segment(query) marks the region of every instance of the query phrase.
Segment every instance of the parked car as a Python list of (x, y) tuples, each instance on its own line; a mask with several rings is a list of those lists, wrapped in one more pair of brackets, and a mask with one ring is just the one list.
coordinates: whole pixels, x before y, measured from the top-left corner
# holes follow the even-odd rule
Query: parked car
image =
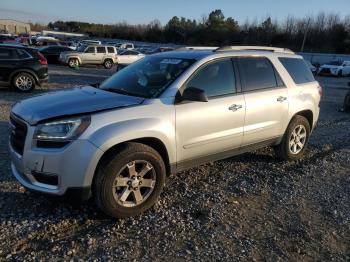
[(97, 40), (82, 40), (80, 43), (83, 45), (101, 45), (102, 43), (101, 41)]
[(162, 52), (167, 52), (176, 50), (174, 49), (176, 48), (166, 47), (160, 47), (158, 48), (157, 48), (147, 52), (147, 54), (154, 54)]
[(72, 51), (72, 49), (68, 47), (64, 46), (47, 46), (39, 49), (40, 53), (44, 55), (48, 62), (48, 63), (52, 64), (51, 63), (55, 64), (56, 63), (60, 63), (59, 61), (59, 57), (62, 52), (68, 52)]
[(131, 50), (135, 48), (134, 45), (135, 44), (129, 43), (124, 43), (120, 45), (119, 48), (119, 49), (126, 50)]
[(13, 44), (17, 43), (16, 38), (8, 34), (0, 34), (0, 43), (5, 44)]
[(210, 51), (200, 51), (166, 52), (146, 57), (120, 71), (99, 85), (82, 87), (34, 97), (17, 103), (12, 109), (10, 147), (13, 174), (22, 185), (29, 189), (55, 195), (77, 193), (84, 198), (94, 197), (99, 207), (111, 217), (127, 217), (137, 215), (154, 205), (160, 195), (168, 175), (209, 161), (213, 161), (267, 146), (273, 146), (278, 157), (291, 161), (298, 160), (304, 155), (310, 135), (318, 120), (321, 89), (302, 57), (284, 49), (267, 47), (228, 47)]
[(133, 63), (145, 57), (145, 55), (140, 52), (133, 50), (127, 50), (118, 54), (117, 59), (118, 65), (128, 65)]
[(311, 71), (313, 74), (313, 75), (317, 75), (317, 71), (318, 71), (317, 67), (313, 65), (310, 61), (306, 60), (305, 61), (309, 67)]
[(350, 76), (350, 61), (342, 61), (344, 62), (339, 61), (335, 61), (328, 64), (325, 64), (320, 67), (318, 73), (320, 75), (325, 75), (342, 77), (343, 76)]
[(117, 64), (117, 51), (114, 46), (94, 45), (90, 45), (88, 46), (83, 46), (79, 47), (77, 51), (62, 52), (59, 57), (59, 61), (64, 64), (66, 64), (70, 67), (73, 68), (80, 65), (85, 65), (89, 64), (94, 65), (103, 65), (107, 69), (111, 69), (116, 62)]
[(34, 89), (36, 85), (40, 85), (44, 82), (48, 82), (48, 72), (47, 61), (45, 57), (39, 52), (35, 49), (23, 46), (15, 45), (0, 45), (0, 81), (4, 84), (9, 85), (14, 88), (18, 91), (23, 92), (28, 92)]

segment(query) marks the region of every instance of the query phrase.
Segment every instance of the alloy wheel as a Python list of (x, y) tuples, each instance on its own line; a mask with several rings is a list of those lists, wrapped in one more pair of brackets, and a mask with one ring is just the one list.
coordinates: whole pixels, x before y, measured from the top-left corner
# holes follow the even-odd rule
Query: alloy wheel
[(123, 167), (117, 175), (112, 186), (113, 186), (113, 196), (115, 200), (119, 204), (125, 207), (134, 207), (139, 205), (145, 202), (147, 198), (151, 195), (154, 189), (156, 181), (156, 174), (154, 168), (148, 161), (142, 160), (137, 160), (129, 163)]
[(17, 88), (22, 91), (26, 91), (30, 90), (33, 86), (33, 82), (31, 78), (25, 75), (22, 75), (17, 78), (15, 83)]
[(304, 147), (306, 143), (307, 136), (307, 132), (305, 126), (301, 125), (297, 125), (299, 126), (296, 126), (292, 133), (290, 137), (289, 144), (289, 149), (291, 153), (296, 155), (297, 154), (301, 152)]

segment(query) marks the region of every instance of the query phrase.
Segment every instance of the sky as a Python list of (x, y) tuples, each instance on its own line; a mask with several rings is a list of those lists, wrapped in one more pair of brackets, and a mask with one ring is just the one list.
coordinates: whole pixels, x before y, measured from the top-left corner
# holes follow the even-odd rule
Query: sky
[(274, 19), (282, 20), (289, 15), (300, 17), (311, 14), (316, 14), (321, 11), (335, 13), (343, 16), (350, 15), (350, 0), (171, 0), (102, 0), (97, 1), (93, 0), (6, 0), (0, 0), (0, 18), (43, 23), (47, 23), (51, 21), (62, 20), (67, 21), (71, 20), (78, 21), (110, 24), (120, 22), (127, 22), (130, 24), (138, 24), (147, 23), (155, 19), (159, 19), (163, 25), (173, 16), (182, 16), (193, 19), (198, 19), (216, 9), (221, 9), (226, 17), (230, 16), (242, 23), (247, 19), (252, 20), (256, 19), (260, 20), (270, 16)]

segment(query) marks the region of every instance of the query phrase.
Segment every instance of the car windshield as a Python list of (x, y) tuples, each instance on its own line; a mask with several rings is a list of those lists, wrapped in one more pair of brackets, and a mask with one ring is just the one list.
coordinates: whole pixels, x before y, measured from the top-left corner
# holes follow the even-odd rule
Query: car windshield
[(134, 96), (149, 98), (158, 98), (164, 90), (191, 65), (195, 62), (195, 60), (189, 59), (155, 57), (149, 56), (121, 70), (108, 79), (103, 82), (100, 86), (101, 89), (113, 92)]

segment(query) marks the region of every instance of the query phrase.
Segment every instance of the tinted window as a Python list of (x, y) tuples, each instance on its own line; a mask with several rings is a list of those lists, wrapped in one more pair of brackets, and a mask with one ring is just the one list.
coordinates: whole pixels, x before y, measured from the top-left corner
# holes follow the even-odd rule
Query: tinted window
[(256, 90), (276, 87), (277, 83), (275, 75), (275, 71), (271, 63), (267, 58), (261, 57), (249, 57), (245, 58), (238, 58), (240, 68), (240, 72), (242, 76), (244, 82), (243, 89), (245, 91), (251, 91)]
[(115, 52), (113, 47), (107, 47), (108, 53), (115, 53)]
[(17, 54), (18, 58), (23, 59), (30, 58), (30, 56), (26, 51), (19, 49), (17, 49)]
[(198, 88), (204, 90), (208, 97), (217, 96), (234, 93), (236, 91), (234, 71), (232, 62), (229, 58), (224, 60), (217, 61), (209, 64), (200, 69), (191, 80), (187, 83), (186, 87), (193, 87)]
[(14, 51), (13, 49), (5, 48), (0, 48), (0, 58), (1, 60), (8, 59), (13, 59), (18, 58), (15, 55)]
[(96, 50), (97, 48), (97, 53), (105, 53), (106, 51), (105, 52), (105, 47), (97, 47)]
[(309, 66), (307, 64), (303, 59), (293, 58), (279, 58), (280, 61), (286, 69), (296, 84), (301, 84), (315, 81), (314, 77), (311, 71)]
[(88, 47), (85, 51), (85, 53), (95, 53), (95, 47)]

